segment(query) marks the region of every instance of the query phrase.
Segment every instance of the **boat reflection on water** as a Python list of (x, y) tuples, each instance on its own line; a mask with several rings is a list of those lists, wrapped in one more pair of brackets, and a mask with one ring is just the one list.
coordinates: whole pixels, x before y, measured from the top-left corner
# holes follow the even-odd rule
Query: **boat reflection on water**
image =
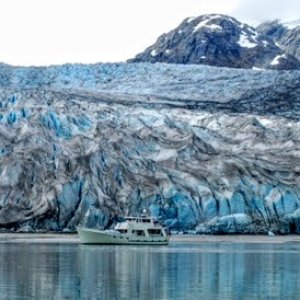
[(299, 295), (300, 277), (299, 265), (300, 261), (300, 245), (296, 243), (282, 244), (184, 243), (172, 243), (168, 246), (110, 246), (67, 244), (30, 244), (0, 244), (0, 291), (3, 299), (104, 299), (268, 299), (297, 299)]

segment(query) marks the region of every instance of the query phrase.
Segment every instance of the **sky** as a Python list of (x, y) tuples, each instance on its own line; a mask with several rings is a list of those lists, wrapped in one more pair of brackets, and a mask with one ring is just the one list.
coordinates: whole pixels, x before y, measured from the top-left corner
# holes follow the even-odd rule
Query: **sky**
[(178, 26), (187, 17), (210, 13), (219, 13), (232, 15), (242, 21), (252, 24), (257, 24), (262, 21), (279, 18), (292, 20), (300, 18), (300, 0), (294, 0), (0, 0), (0, 36), (1, 40), (0, 53), (0, 62), (16, 65), (46, 65), (70, 63), (120, 62), (133, 57), (155, 42), (162, 33), (167, 32)]

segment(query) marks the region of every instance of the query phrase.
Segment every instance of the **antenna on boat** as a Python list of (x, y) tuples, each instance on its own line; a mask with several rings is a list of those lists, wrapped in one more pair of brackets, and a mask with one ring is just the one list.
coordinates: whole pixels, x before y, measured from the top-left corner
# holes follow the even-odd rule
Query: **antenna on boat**
[(145, 208), (142, 209), (141, 217), (148, 217), (148, 210)]

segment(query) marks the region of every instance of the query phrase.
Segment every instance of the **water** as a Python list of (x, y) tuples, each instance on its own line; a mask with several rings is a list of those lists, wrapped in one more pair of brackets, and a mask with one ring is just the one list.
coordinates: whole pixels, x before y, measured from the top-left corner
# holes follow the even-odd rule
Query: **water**
[(277, 244), (189, 243), (173, 243), (169, 247), (129, 246), (87, 246), (75, 244), (0, 244), (0, 299), (148, 299), (284, 299), (300, 299), (300, 244), (295, 243)]

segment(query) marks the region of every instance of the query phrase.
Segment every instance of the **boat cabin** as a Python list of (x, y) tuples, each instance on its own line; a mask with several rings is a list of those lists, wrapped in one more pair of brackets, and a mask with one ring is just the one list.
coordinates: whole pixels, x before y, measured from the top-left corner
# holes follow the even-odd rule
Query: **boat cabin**
[(122, 234), (126, 234), (133, 235), (139, 237), (155, 237), (164, 236), (166, 235), (165, 231), (161, 226), (155, 219), (147, 217), (127, 217), (124, 222), (118, 223), (117, 224), (115, 228), (115, 231), (117, 231)]

